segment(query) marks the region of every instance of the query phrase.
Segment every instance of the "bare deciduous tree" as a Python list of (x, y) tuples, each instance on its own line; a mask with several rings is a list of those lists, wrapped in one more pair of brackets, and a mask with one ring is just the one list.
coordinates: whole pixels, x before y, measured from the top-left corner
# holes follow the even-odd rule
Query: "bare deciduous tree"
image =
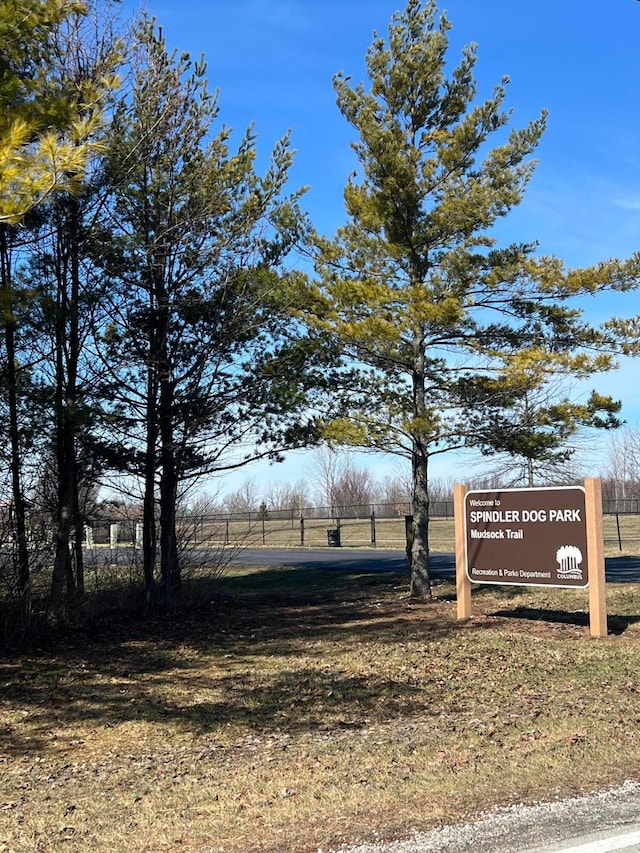
[(339, 517), (359, 517), (368, 516), (371, 512), (377, 486), (368, 470), (356, 466), (348, 458), (344, 468), (333, 484), (331, 496), (331, 505), (335, 514)]
[(221, 501), (221, 507), (224, 512), (235, 514), (236, 513), (247, 513), (256, 511), (261, 501), (261, 499), (254, 479), (248, 477), (237, 490), (230, 492), (223, 497)]
[(301, 479), (293, 483), (280, 482), (271, 484), (264, 494), (264, 499), (269, 508), (276, 510), (291, 510), (300, 513), (305, 509), (311, 507), (313, 503), (309, 495), (307, 483)]
[(640, 498), (640, 429), (636, 427), (626, 427), (611, 435), (609, 442), (607, 457), (603, 473), (603, 495), (605, 499), (621, 501), (630, 500), (636, 500)]
[(316, 495), (316, 501), (318, 505), (331, 507), (335, 485), (344, 470), (347, 458), (346, 454), (325, 446), (321, 446), (315, 449), (312, 454), (312, 459), (307, 478)]

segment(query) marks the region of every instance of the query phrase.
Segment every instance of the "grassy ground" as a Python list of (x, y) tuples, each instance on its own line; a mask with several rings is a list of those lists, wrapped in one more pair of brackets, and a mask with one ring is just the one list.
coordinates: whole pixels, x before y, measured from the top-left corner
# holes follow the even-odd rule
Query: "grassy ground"
[[(184, 538), (194, 546), (217, 546), (224, 543), (249, 546), (264, 545), (275, 547), (299, 546), (301, 542), (300, 520), (293, 517), (287, 520), (267, 519), (263, 521), (254, 520), (250, 523), (237, 521), (212, 523), (205, 521), (194, 521), (184, 532)], [(640, 515), (605, 515), (603, 519), (605, 544), (612, 553), (637, 554), (640, 543)], [(376, 542), (379, 547), (404, 549), (406, 541), (405, 516), (393, 518), (377, 518), (374, 525)], [(341, 543), (348, 546), (366, 546), (372, 543), (372, 523), (369, 517), (355, 519), (340, 519)], [(454, 522), (452, 518), (437, 518), (430, 519), (430, 547), (432, 551), (454, 552)], [(334, 527), (335, 520), (323, 518), (309, 518), (304, 521), (304, 545), (314, 547), (328, 545), (327, 530)]]
[(640, 777), (640, 584), (608, 586), (609, 638), (589, 639), (586, 592), (509, 587), (476, 587), (473, 620), (456, 622), (453, 586), (444, 583), (435, 587), (436, 599), (427, 605), (408, 601), (405, 578), (393, 575), (354, 575), (329, 571), (239, 569), (225, 575), (206, 597), (195, 580), (190, 615), (142, 626), (118, 624), (73, 641), (60, 639), (44, 650), (3, 659), (0, 665), (0, 851), (224, 851), (228, 853), (304, 853), (373, 837), (399, 837), (499, 805), (574, 794)]

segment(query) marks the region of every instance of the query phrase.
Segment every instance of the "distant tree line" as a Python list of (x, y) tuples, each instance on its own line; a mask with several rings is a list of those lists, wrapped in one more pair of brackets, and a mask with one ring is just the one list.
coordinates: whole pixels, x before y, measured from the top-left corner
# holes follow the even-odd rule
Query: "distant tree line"
[[(322, 449), (315, 451), (304, 476), (293, 483), (279, 481), (262, 486), (250, 477), (237, 489), (222, 495), (205, 497), (199, 508), (210, 513), (256, 513), (262, 505), (268, 511), (293, 511), (298, 513), (317, 508), (341, 518), (364, 517), (374, 508), (382, 506), (400, 515), (410, 510), (412, 497), (410, 472), (375, 477), (365, 464), (356, 464), (349, 453), (329, 452)], [(609, 435), (598, 464), (594, 466), (591, 452), (584, 442), (574, 448), (577, 454), (552, 466), (546, 465), (537, 471), (536, 486), (579, 484), (588, 476), (600, 476), (602, 483), (604, 505), (621, 511), (640, 512), (640, 427), (625, 426)], [(438, 515), (443, 505), (452, 503), (454, 483), (463, 482), (471, 489), (497, 490), (528, 485), (526, 472), (511, 460), (497, 458), (489, 466), (471, 465), (467, 475), (458, 470), (455, 476), (430, 478), (430, 504)]]

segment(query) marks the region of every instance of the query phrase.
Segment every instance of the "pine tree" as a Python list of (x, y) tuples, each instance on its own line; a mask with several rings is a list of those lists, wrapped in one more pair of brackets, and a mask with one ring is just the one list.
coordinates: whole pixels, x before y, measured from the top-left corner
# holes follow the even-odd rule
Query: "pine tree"
[[(121, 259), (110, 267), (115, 284), (110, 301), (111, 321), (104, 331), (105, 359), (117, 368), (107, 376), (114, 402), (114, 422), (123, 441), (121, 457), (143, 481), (143, 551), (145, 582), (149, 601), (154, 597), (157, 556), (166, 608), (179, 587), (181, 574), (176, 529), (176, 508), (181, 487), (203, 473), (235, 466), (303, 440), (308, 431), (302, 401), (308, 385), (306, 359), (311, 344), (301, 339), (287, 312), (286, 301), (298, 291), (298, 275), (286, 272), (281, 264), (303, 225), (296, 192), (287, 198), (283, 193), (292, 156), (287, 136), (276, 145), (264, 176), (256, 173), (256, 140), (251, 127), (233, 151), (228, 127), (218, 126), (218, 97), (208, 92), (205, 63), (170, 51), (153, 21), (145, 18), (139, 27), (131, 95), (118, 109), (111, 132), (110, 173), (116, 191), (111, 220), (116, 224), (113, 251)], [(159, 517), (159, 543), (156, 539), (156, 513)]]
[(0, 63), (0, 305), (4, 354), (3, 389), (7, 413), (18, 568), (18, 586), (24, 606), (24, 616), (28, 619), (29, 577), (29, 552), (27, 548), (24, 488), (22, 477), (26, 462), (26, 433), (20, 422), (21, 397), (30, 379), (30, 371), (20, 364), (20, 334), (34, 298), (33, 289), (20, 282), (17, 272), (17, 258), (24, 254), (25, 235), (18, 236), (16, 226), (29, 226), (29, 214), (63, 192), (72, 197), (80, 191), (89, 157), (97, 146), (95, 135), (100, 125), (106, 100), (116, 81), (111, 66), (96, 77), (72, 78), (53, 70), (59, 57), (61, 33), (72, 31), (86, 11), (85, 4), (60, 0), (24, 0), (0, 3), (0, 42), (3, 48)]
[[(330, 440), (400, 454), (412, 462), (413, 542), (411, 556), (411, 594), (430, 598), (428, 538), (429, 508), (429, 460), (436, 454), (468, 446), (489, 447), (496, 437), (486, 424), (499, 424), (505, 442), (512, 413), (534, 375), (543, 384), (551, 374), (589, 374), (611, 368), (611, 335), (587, 325), (568, 300), (609, 287), (632, 287), (637, 280), (638, 259), (627, 265), (612, 261), (588, 270), (567, 271), (559, 260), (537, 256), (535, 242), (498, 247), (493, 229), (496, 222), (520, 202), (535, 165), (531, 158), (545, 128), (545, 112), (521, 129), (508, 129), (511, 114), (505, 107), (506, 77), (486, 100), (479, 100), (474, 75), (477, 48), (469, 45), (447, 77), (449, 22), (432, 1), (409, 0), (405, 10), (392, 16), (387, 41), (376, 36), (366, 56), (369, 88), (339, 73), (334, 81), (339, 109), (359, 135), (353, 146), (359, 163), (344, 192), (348, 220), (332, 240), (317, 238), (317, 288), (310, 295), (305, 318), (342, 347), (346, 363), (340, 375), (342, 417), (335, 417), (325, 432)], [(614, 411), (615, 401), (600, 397), (601, 408)], [(571, 421), (577, 412), (564, 412)]]

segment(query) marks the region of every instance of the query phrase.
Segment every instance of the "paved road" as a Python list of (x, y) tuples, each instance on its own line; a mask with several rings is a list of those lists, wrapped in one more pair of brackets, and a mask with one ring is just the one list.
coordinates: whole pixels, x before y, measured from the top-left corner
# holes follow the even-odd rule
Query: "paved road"
[[(233, 558), (234, 562), (252, 565), (287, 566), (299, 566), (359, 572), (368, 571), (392, 571), (401, 572), (406, 570), (405, 551), (364, 548), (333, 548), (329, 547), (319, 548), (266, 548), (241, 549)], [(640, 557), (620, 557), (606, 558), (605, 564), (606, 578), (610, 582), (640, 582)], [(430, 558), (431, 573), (434, 578), (445, 577), (455, 574), (455, 560), (453, 554), (431, 553)]]
[[(406, 560), (405, 551), (370, 548), (328, 547), (311, 548), (298, 546), (289, 548), (276, 548), (268, 547), (228, 549), (227, 554), (231, 561), (240, 564), (276, 566), (301, 566), (339, 571), (366, 572), (391, 571), (400, 572), (406, 571)], [(606, 558), (606, 579), (611, 582), (640, 582), (640, 557), (621, 557)], [(98, 564), (104, 562), (129, 562), (132, 556), (132, 548), (121, 545), (114, 551), (102, 548), (85, 550), (85, 560), (89, 563), (93, 561)], [(435, 578), (455, 576), (455, 561), (453, 553), (431, 553), (430, 558), (431, 575)], [(193, 549), (190, 553), (193, 559), (210, 562), (211, 551), (207, 549)], [(43, 552), (42, 560), (48, 560), (50, 556)]]

